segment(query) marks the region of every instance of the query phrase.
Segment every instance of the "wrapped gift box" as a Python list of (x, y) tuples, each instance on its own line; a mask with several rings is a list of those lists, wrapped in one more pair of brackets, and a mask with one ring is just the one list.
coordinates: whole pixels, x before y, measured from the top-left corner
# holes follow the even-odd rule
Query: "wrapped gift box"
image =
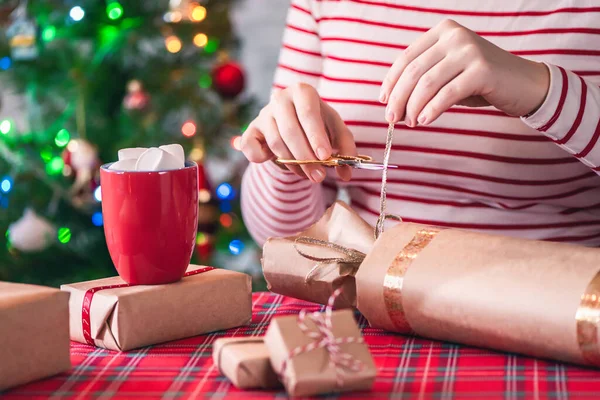
[(31, 285), (0, 282), (0, 391), (15, 386), (63, 372), (70, 368), (68, 299), (70, 294), (55, 289)]
[(69, 303), (70, 313), (70, 334), (72, 340), (112, 350), (121, 351), (244, 325), (251, 321), (251, 279), (249, 275), (233, 271), (190, 265), (184, 278), (177, 282), (164, 285), (147, 285), (129, 286), (119, 277), (62, 285), (61, 289), (72, 294)]
[[(284, 316), (273, 319), (264, 337), (265, 343), (269, 351), (272, 366), (281, 379), (289, 395), (294, 396), (306, 396), (334, 392), (361, 390), (370, 390), (375, 379), (376, 369), (372, 357), (367, 346), (362, 340), (360, 331), (351, 310), (332, 311), (330, 324), (325, 321), (325, 313), (315, 313), (320, 317), (316, 319), (309, 317), (301, 322), (298, 316)], [(336, 342), (330, 347), (320, 345), (329, 339), (327, 334), (317, 326), (327, 329), (329, 324), (332, 342)], [(348, 363), (355, 366), (356, 370), (346, 367), (342, 358), (346, 358)]]
[(346, 308), (356, 306), (355, 274), (363, 258), (357, 256), (355, 262), (319, 262), (303, 256), (300, 252), (308, 253), (317, 258), (334, 260), (348, 257), (337, 249), (308, 242), (298, 242), (298, 238), (308, 238), (319, 241), (331, 242), (337, 245), (356, 250), (358, 254), (368, 252), (374, 241), (373, 228), (349, 208), (345, 203), (338, 201), (328, 209), (322, 218), (309, 228), (295, 236), (284, 238), (270, 238), (264, 246), (262, 263), (264, 275), (270, 290), (276, 293), (322, 304), (326, 304), (332, 293), (339, 288), (343, 289), (342, 293), (336, 300), (336, 308)]
[(262, 338), (256, 337), (244, 337), (240, 338), (221, 338), (216, 340), (213, 345), (213, 360), (219, 371), (231, 381), (236, 388), (245, 389), (255, 388), (268, 389), (274, 388), (282, 386), (270, 363), (269, 354)]

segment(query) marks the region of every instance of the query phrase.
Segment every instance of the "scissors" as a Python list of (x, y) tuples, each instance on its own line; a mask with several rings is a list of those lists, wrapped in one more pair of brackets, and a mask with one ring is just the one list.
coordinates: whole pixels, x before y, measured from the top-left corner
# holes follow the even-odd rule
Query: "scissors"
[[(381, 163), (373, 162), (372, 158), (364, 155), (352, 156), (347, 156), (335, 154), (326, 160), (306, 160), (284, 159), (276, 159), (275, 162), (281, 165), (321, 165), (327, 167), (349, 166), (356, 169), (375, 170), (383, 170), (385, 166)], [(388, 168), (398, 168), (398, 165), (388, 165)]]

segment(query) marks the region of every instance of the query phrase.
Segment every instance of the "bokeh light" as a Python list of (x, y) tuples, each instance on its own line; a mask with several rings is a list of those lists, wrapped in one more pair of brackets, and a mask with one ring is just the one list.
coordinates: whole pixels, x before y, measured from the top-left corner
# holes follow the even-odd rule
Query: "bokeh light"
[(205, 7), (199, 5), (195, 5), (192, 10), (191, 15), (191, 19), (196, 22), (199, 22), (205, 19), (207, 14), (207, 11)]
[(241, 151), (242, 136), (234, 136), (231, 140), (231, 146), (236, 150)]
[(66, 227), (60, 227), (58, 230), (57, 236), (60, 243), (64, 244), (68, 243), (71, 239), (72, 234), (70, 229)]
[(175, 53), (179, 52), (182, 48), (182, 44), (181, 40), (177, 37), (173, 35), (168, 37), (167, 37), (165, 41), (165, 45), (167, 49), (170, 53)]
[(68, 144), (70, 139), (70, 135), (69, 131), (63, 128), (63, 129), (59, 130), (56, 135), (55, 138), (55, 144), (59, 147), (64, 147)]
[(231, 215), (227, 214), (222, 214), (219, 219), (220, 224), (224, 227), (227, 228), (231, 227), (233, 223), (233, 219), (232, 219)]
[(57, 156), (51, 159), (46, 166), (46, 172), (50, 175), (57, 175), (61, 173), (64, 166), (64, 162), (62, 158)]
[(12, 63), (12, 61), (10, 57), (6, 56), (1, 58), (0, 59), (0, 70), (8, 70), (10, 67)]
[(92, 215), (92, 222), (95, 226), (99, 226), (98, 227), (103, 225), (103, 217), (102, 212), (97, 212)]
[(3, 193), (7, 193), (10, 192), (13, 187), (13, 181), (9, 176), (5, 176), (0, 183), (0, 189)]
[(94, 197), (96, 200), (96, 201), (100, 202), (102, 201), (101, 186), (98, 186), (94, 191)]
[(199, 202), (202, 203), (207, 203), (210, 201), (211, 197), (210, 191), (206, 189), (200, 189), (199, 192)]
[(206, 34), (202, 33), (199, 33), (195, 35), (193, 39), (194, 45), (196, 45), (198, 47), (204, 47), (208, 42), (208, 38)]
[(191, 137), (195, 135), (197, 130), (196, 124), (192, 121), (186, 121), (182, 126), (181, 131), (183, 135), (187, 137)]
[(52, 41), (56, 36), (56, 29), (54, 26), (50, 25), (46, 27), (45, 27), (43, 31), (42, 32), (42, 37), (43, 41), (48, 42)]
[(5, 119), (0, 122), (0, 133), (4, 134), (5, 135), (9, 133), (12, 129), (12, 125), (11, 121)]
[(123, 14), (123, 8), (120, 3), (116, 1), (112, 1), (106, 6), (106, 11), (108, 18), (112, 20), (116, 20), (120, 18)]
[(70, 9), (69, 15), (73, 21), (80, 21), (84, 18), (85, 14), (85, 12), (83, 8), (79, 6), (76, 6)]
[(242, 252), (244, 248), (244, 244), (241, 240), (235, 239), (229, 243), (229, 249), (230, 253), (234, 255), (238, 255)]
[(229, 183), (222, 183), (216, 188), (217, 197), (222, 200), (229, 200), (233, 199), (235, 195), (234, 191), (232, 187)]

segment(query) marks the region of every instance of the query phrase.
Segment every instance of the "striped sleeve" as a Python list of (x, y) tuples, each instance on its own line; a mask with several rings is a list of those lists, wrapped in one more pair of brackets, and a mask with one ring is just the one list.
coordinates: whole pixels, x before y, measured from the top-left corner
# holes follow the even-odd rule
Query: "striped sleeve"
[(522, 118), (525, 123), (543, 133), (558, 145), (596, 172), (600, 171), (600, 144), (598, 140), (600, 135), (600, 88), (580, 76), (561, 67), (547, 64), (550, 71), (550, 88), (544, 103), (535, 113), (530, 116)]
[[(314, 223), (325, 211), (325, 198), (322, 185), (313, 183), (277, 166), (272, 161), (261, 164), (250, 164), (243, 177), (241, 199), (243, 217), (249, 231), (257, 243), (261, 245), (270, 237), (278, 237), (294, 235)], [(302, 82), (317, 87), (321, 70), (320, 42), (317, 30), (317, 25), (313, 12), (312, 0), (292, 0), (288, 15), (278, 67), (275, 76), (274, 89), (282, 89), (295, 83)]]

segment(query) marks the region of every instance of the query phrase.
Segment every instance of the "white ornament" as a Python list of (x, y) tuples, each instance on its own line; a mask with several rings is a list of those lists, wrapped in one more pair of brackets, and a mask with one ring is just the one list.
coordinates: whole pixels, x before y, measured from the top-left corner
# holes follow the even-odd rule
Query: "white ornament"
[(24, 252), (32, 252), (44, 250), (53, 242), (56, 231), (54, 227), (46, 220), (38, 215), (31, 209), (26, 209), (23, 216), (20, 219), (9, 226), (9, 239), (12, 246), (17, 249)]

